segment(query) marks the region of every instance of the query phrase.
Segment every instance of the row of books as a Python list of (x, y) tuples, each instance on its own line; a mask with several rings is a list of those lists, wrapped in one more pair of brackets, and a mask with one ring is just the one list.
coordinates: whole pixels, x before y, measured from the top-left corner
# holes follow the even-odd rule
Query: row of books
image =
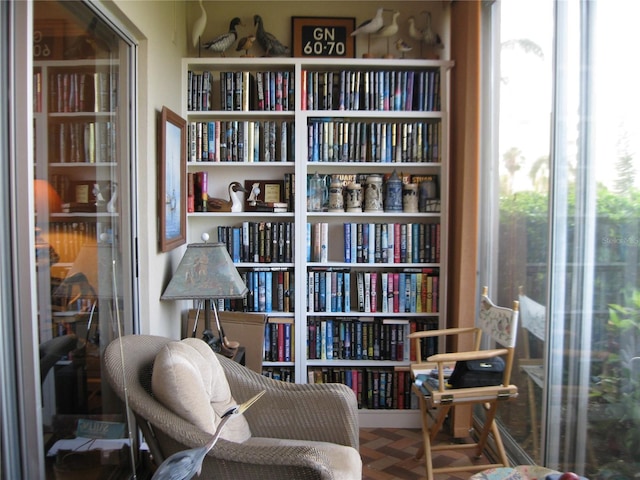
[[(92, 73), (76, 72), (50, 73), (48, 86), (49, 96), (48, 111), (53, 113), (94, 112), (106, 112), (113, 111), (116, 106), (117, 72), (96, 72)], [(41, 80), (36, 79), (36, 90)]]
[(357, 287), (358, 311), (368, 313), (382, 312), (387, 313), (436, 313), (440, 310), (438, 305), (439, 297), (439, 268), (423, 268), (416, 271), (388, 272), (357, 272)]
[(336, 360), (368, 360), (409, 361), (409, 341), (405, 338), (409, 333), (410, 323), (408, 319), (393, 319), (309, 318), (307, 328), (307, 354), (309, 359)]
[(295, 142), (294, 121), (257, 120), (253, 121), (228, 120), (224, 121), (190, 122), (188, 129), (189, 141), (189, 153), (188, 160), (192, 162), (206, 161), (213, 162), (277, 162), (294, 161), (295, 157), (294, 140)]
[(277, 222), (263, 221), (257, 222), (243, 221), (241, 226), (228, 226), (222, 225), (217, 227), (218, 241), (225, 244), (234, 263), (248, 262), (265, 263), (290, 263), (294, 260), (295, 230), (294, 225), (290, 222)]
[(308, 145), (307, 143), (308, 158), (309, 162), (367, 162), (390, 163), (398, 162), (429, 163), (440, 162), (441, 123), (437, 121), (433, 122), (422, 121), (406, 122), (376, 122), (333, 120), (315, 118), (308, 121), (307, 129)]
[(51, 125), (49, 131), (49, 162), (54, 163), (102, 163), (115, 161), (116, 131), (111, 121), (98, 121), (94, 122), (62, 122)]
[(293, 383), (295, 382), (295, 375), (293, 367), (267, 366), (269, 367), (263, 367), (262, 372), (263, 376), (277, 380)]
[(440, 71), (435, 69), (423, 71), (400, 70), (396, 71), (312, 71), (302, 70), (301, 75), (302, 97), (302, 110), (365, 110), (388, 111), (439, 111), (441, 107), (440, 94)]
[(355, 393), (359, 408), (376, 409), (417, 409), (417, 402), (411, 392), (411, 375), (409, 369), (375, 368), (326, 368), (310, 367), (308, 371), (308, 383), (341, 383), (350, 387)]
[(289, 268), (269, 267), (246, 270), (242, 268), (239, 272), (248, 289), (247, 295), (240, 299), (220, 299), (217, 304), (218, 311), (229, 311), (262, 312), (266, 313), (275, 312), (284, 312), (289, 313), (294, 311), (295, 299), (294, 293), (295, 277), (294, 270)]
[[(311, 269), (307, 274), (307, 312), (348, 313), (353, 311), (367, 313), (437, 313), (439, 309), (439, 268), (407, 269), (400, 272), (359, 271), (354, 272), (344, 269), (324, 268), (326, 269)], [(352, 276), (355, 272), (355, 279)]]
[[(209, 111), (213, 110), (236, 111), (288, 111), (294, 109), (294, 76), (292, 71), (262, 71), (253, 73), (248, 71), (220, 72), (216, 75), (210, 71), (196, 72), (189, 69), (187, 81), (187, 107), (189, 111)], [(220, 97), (214, 98), (213, 92), (218, 92)]]
[(264, 343), (264, 361), (277, 362), (290, 362), (294, 361), (294, 319), (291, 317), (274, 317), (270, 316), (268, 322), (265, 326)]
[[(344, 223), (344, 263), (440, 263), (440, 223)], [(324, 237), (319, 237), (321, 242)]]

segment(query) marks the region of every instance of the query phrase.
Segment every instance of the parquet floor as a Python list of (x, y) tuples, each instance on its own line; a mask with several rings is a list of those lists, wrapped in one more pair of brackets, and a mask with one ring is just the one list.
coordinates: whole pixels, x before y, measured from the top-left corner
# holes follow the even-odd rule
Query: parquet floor
[[(424, 459), (416, 460), (415, 455), (422, 443), (421, 431), (417, 429), (376, 429), (362, 428), (360, 432), (360, 451), (363, 463), (363, 480), (420, 480), (426, 478)], [(459, 464), (466, 465), (471, 459), (467, 454), (456, 451), (440, 451), (434, 458), (434, 467)], [(435, 476), (435, 480), (467, 480), (474, 472), (469, 473), (441, 474)], [(474, 463), (488, 463), (484, 457), (479, 460), (472, 459)]]

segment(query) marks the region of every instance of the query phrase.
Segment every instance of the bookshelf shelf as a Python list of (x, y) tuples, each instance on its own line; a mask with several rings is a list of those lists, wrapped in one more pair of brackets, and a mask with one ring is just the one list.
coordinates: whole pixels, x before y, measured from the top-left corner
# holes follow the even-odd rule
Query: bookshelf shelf
[[(403, 338), (412, 330), (443, 327), (446, 301), (449, 161), (448, 75), (453, 63), (449, 61), (424, 60), (329, 59), (303, 58), (184, 58), (183, 63), (183, 113), (188, 123), (226, 121), (287, 124), (285, 147), (281, 131), (277, 129), (274, 161), (188, 161), (187, 172), (209, 171), (208, 196), (225, 198), (229, 182), (248, 180), (284, 180), (293, 207), (287, 213), (249, 212), (228, 213), (196, 212), (188, 213), (188, 241), (197, 241), (205, 230), (215, 242), (218, 227), (240, 228), (243, 222), (286, 222), (292, 224), (293, 262), (267, 264), (260, 262), (241, 262), (237, 264), (241, 273), (268, 267), (285, 268), (293, 278), (289, 283), (290, 313), (272, 312), (268, 316), (285, 317), (270, 332), (270, 356), (277, 347), (275, 336), (277, 328), (288, 329), (291, 361), (273, 361), (272, 355), (263, 362), (265, 374), (302, 383), (314, 381), (341, 381), (357, 388), (353, 378), (371, 382), (380, 377), (383, 385), (396, 385), (408, 393), (409, 367), (412, 354), (407, 344), (400, 359), (320, 359), (311, 354), (311, 325), (338, 324), (335, 347), (344, 353), (345, 332), (348, 327), (353, 333), (362, 326), (380, 336), (383, 329)], [(392, 212), (306, 211), (310, 189), (307, 179), (317, 173), (326, 179), (328, 191), (332, 175), (340, 175), (346, 188), (348, 177), (362, 184), (362, 203), (366, 200), (366, 177), (374, 173), (387, 178), (395, 171), (405, 182), (425, 180), (425, 175), (438, 184), (438, 211)], [(345, 261), (345, 224), (396, 224), (399, 231), (409, 225), (417, 224), (414, 242), (438, 252), (437, 261), (419, 261), (417, 256), (404, 262), (355, 263)], [(359, 74), (382, 86), (383, 78), (414, 81), (415, 101), (403, 98), (392, 104), (406, 108), (385, 109), (383, 101), (369, 109), (338, 108), (344, 78), (350, 77), (363, 103), (367, 94), (372, 104), (378, 101), (355, 81)], [(369, 405), (361, 395), (363, 426), (410, 425), (417, 417), (408, 394), (393, 399), (390, 390), (387, 397)], [(288, 72), (288, 105), (278, 112), (258, 109), (257, 77), (272, 78), (262, 72)], [(381, 283), (383, 277), (403, 278), (407, 289), (407, 308), (383, 312)], [(309, 310), (308, 302), (315, 301), (316, 289), (310, 289), (310, 278), (314, 283), (320, 272), (325, 272), (325, 287), (331, 289), (331, 281), (341, 282), (340, 298)], [(233, 78), (243, 78), (241, 85), (250, 85), (251, 93), (235, 104), (244, 110), (221, 109), (227, 95), (222, 85), (230, 77), (226, 72), (235, 72)], [(373, 301), (380, 303), (373, 312), (361, 311), (358, 278), (373, 273), (377, 276)], [(315, 258), (307, 229), (327, 223), (326, 258)], [(204, 93), (205, 103), (214, 110), (193, 109), (193, 80), (199, 75), (209, 79)], [(321, 87), (309, 82), (309, 78), (321, 79), (334, 93), (326, 98)], [(426, 237), (421, 228), (438, 233), (438, 237)], [(437, 291), (422, 289), (422, 281), (432, 289), (435, 276)], [(317, 135), (316, 124), (325, 130), (323, 138)], [(345, 296), (350, 297), (348, 312), (344, 307)], [(389, 309), (394, 310), (392, 300), (388, 300)], [(348, 275), (350, 287), (343, 285)], [(441, 346), (431, 345), (435, 352)]]

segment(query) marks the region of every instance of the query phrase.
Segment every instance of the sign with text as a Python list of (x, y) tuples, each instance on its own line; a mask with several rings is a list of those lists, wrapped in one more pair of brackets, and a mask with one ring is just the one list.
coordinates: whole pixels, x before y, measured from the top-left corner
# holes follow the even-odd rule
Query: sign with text
[(292, 17), (292, 41), (294, 57), (320, 57), (351, 58), (355, 57), (355, 38), (351, 36), (355, 26), (355, 18), (315, 17)]

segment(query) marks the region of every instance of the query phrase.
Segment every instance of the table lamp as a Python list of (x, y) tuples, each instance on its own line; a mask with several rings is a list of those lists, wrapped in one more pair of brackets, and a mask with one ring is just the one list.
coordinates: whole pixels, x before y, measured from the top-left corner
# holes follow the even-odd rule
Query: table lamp
[(160, 300), (200, 300), (205, 302), (205, 330), (211, 330), (211, 312), (212, 310), (220, 338), (222, 354), (232, 357), (239, 346), (238, 342), (230, 342), (224, 334), (219, 318), (215, 300), (222, 299), (235, 299), (242, 298), (247, 294), (248, 290), (223, 243), (207, 243), (208, 234), (203, 234), (204, 243), (194, 244), (189, 244), (181, 261), (162, 295)]

